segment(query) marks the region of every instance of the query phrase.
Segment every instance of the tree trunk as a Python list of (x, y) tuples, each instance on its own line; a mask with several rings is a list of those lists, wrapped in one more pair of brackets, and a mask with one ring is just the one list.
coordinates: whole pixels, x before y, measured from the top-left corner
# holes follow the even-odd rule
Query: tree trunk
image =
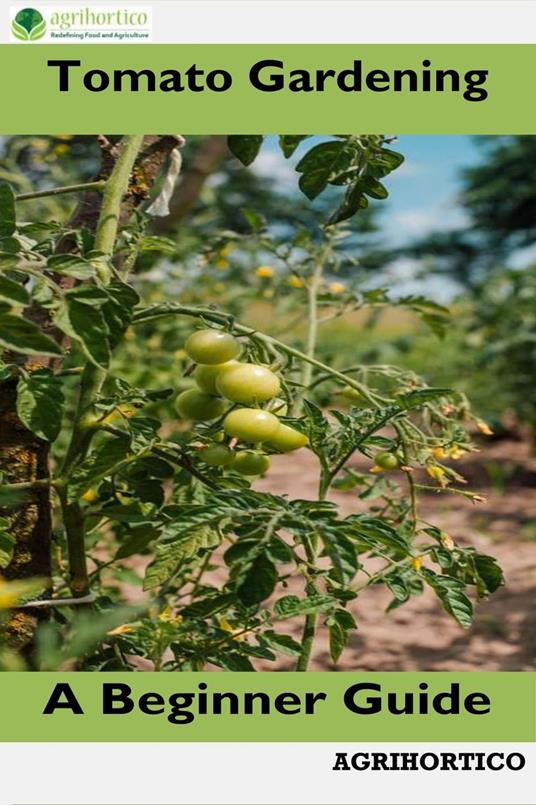
[[(51, 547), (52, 535), (52, 519), (50, 490), (46, 483), (29, 490), (22, 503), (0, 509), (0, 515), (8, 519), (15, 544), (13, 558), (3, 574), (5, 579), (16, 580), (39, 577), (45, 581), (42, 598), (49, 597), (52, 585)], [(3, 484), (27, 483), (50, 480), (49, 445), (27, 430), (18, 417), (16, 406), (17, 378), (0, 383), (0, 469)], [(176, 136), (147, 135), (144, 139), (121, 210), (120, 225), (124, 225), (138, 206), (148, 197), (160, 170), (178, 141)], [(8, 645), (22, 654), (29, 656), (36, 628), (41, 620), (48, 616), (45, 608), (13, 610), (7, 626), (5, 638)], [(84, 228), (93, 232), (99, 217), (102, 197), (100, 192), (93, 190), (83, 193), (67, 227), (74, 229)], [(96, 179), (108, 179), (121, 150), (121, 141), (113, 146), (105, 137), (99, 137), (102, 155), (101, 167)], [(68, 340), (64, 334), (56, 329), (43, 308), (31, 307), (26, 311), (27, 316), (64, 347), (68, 347)], [(24, 369), (31, 372), (44, 367), (57, 368), (61, 360), (33, 357), (24, 361)], [(75, 253), (78, 249), (75, 239), (67, 235), (57, 245), (57, 253)], [(66, 291), (77, 283), (72, 278), (56, 276), (56, 280)], [(13, 363), (22, 363), (21, 356), (9, 356)]]

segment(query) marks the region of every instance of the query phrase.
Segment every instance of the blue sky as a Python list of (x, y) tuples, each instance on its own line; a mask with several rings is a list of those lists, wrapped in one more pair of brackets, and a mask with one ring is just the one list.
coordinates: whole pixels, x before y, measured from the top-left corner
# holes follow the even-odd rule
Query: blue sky
[(409, 238), (435, 230), (444, 230), (465, 226), (465, 216), (457, 201), (460, 191), (460, 173), (463, 168), (479, 161), (481, 157), (480, 150), (474, 138), (462, 135), (406, 135), (399, 138), (396, 148), (406, 157), (405, 163), (385, 181), (390, 191), (383, 220), (390, 242), (403, 242)]
[[(405, 155), (405, 163), (383, 181), (389, 190), (389, 198), (383, 202), (376, 202), (382, 211), (379, 221), (381, 238), (386, 246), (402, 245), (434, 231), (445, 231), (464, 227), (467, 220), (458, 200), (461, 189), (461, 170), (481, 160), (481, 151), (474, 137), (463, 135), (403, 135), (391, 146)], [(447, 301), (459, 290), (454, 283), (439, 275), (423, 280), (419, 273), (420, 265), (417, 260), (401, 257), (392, 263), (382, 276), (387, 279), (390, 286), (401, 293), (425, 293), (440, 301)], [(292, 158), (287, 161), (282, 159), (275, 137), (271, 137), (252, 166), (254, 170), (277, 179), (281, 187), (288, 187), (289, 195), (296, 191), (296, 177), (294, 166), (311, 142), (303, 143)]]
[[(390, 192), (389, 200), (380, 203), (383, 213), (381, 220), (386, 238), (391, 245), (399, 244), (434, 230), (456, 228), (465, 225), (464, 214), (456, 200), (460, 190), (460, 170), (480, 160), (480, 152), (474, 138), (464, 135), (402, 135), (393, 147), (405, 155), (405, 163), (384, 181)], [(274, 137), (264, 148), (253, 168), (260, 172), (275, 175), (283, 182), (295, 187), (296, 181), (293, 166), (307, 147), (308, 143), (302, 144), (295, 157), (287, 162), (281, 159)]]

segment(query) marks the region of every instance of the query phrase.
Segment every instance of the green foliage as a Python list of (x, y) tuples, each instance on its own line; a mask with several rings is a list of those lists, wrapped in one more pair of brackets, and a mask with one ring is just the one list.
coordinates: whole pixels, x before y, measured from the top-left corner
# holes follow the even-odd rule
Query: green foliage
[[(454, 491), (476, 501), (479, 497), (459, 485), (463, 477), (437, 458), (437, 451), (473, 449), (464, 425), (470, 415), (465, 397), (441, 383), (431, 386), (413, 372), (392, 366), (323, 362), (314, 336), (324, 321), (366, 309), (371, 315), (391, 304), (386, 289), (360, 286), (356, 258), (347, 247), (351, 229), (333, 226), (387, 195), (380, 180), (401, 163), (403, 157), (387, 148), (385, 137), (344, 136), (313, 145), (297, 164), (300, 187), (309, 198), (342, 186), (347, 194), (324, 226), (273, 233), (258, 213), (247, 211), (248, 232), (213, 229), (200, 253), (192, 248), (177, 289), (172, 274), (155, 283), (127, 269), (142, 265), (147, 252), (163, 267), (174, 252), (174, 242), (147, 233), (148, 219), (139, 213), (120, 230), (112, 257), (95, 253), (90, 233), (62, 225), (14, 224), (13, 193), (0, 184), (0, 202), (6, 209), (0, 294), (8, 309), (0, 315), (0, 342), (12, 351), (62, 358), (32, 372), (7, 355), (1, 378), (17, 377), (17, 411), (21, 422), (39, 438), (53, 443), (54, 463), (49, 489), (58, 511), (54, 561), (59, 614), (41, 628), (36, 646), (39, 667), (49, 670), (76, 659), (77, 667), (94, 670), (132, 669), (141, 657), (158, 670), (198, 670), (210, 665), (234, 671), (250, 671), (283, 655), (307, 668), (311, 646), (297, 635), (305, 618), (308, 632), (319, 622), (328, 630), (332, 662), (337, 663), (357, 625), (348, 605), (371, 585), (385, 584), (394, 597), (390, 610), (430, 587), (448, 613), (466, 628), (472, 617), (471, 589), (477, 599), (493, 592), (503, 581), (494, 559), (457, 546), (419, 517), (418, 494), (427, 472), (438, 492)], [(280, 453), (276, 446), (226, 437), (222, 424), (232, 401), (220, 399), (213, 419), (198, 411), (177, 420), (176, 395), (195, 387), (194, 366), (183, 347), (197, 326), (226, 332), (240, 341), (241, 361), (270, 367), (285, 410), (273, 411), (271, 398), (260, 404), (254, 393), (238, 398), (263, 411), (263, 417), (298, 431), (318, 469), (318, 493), (310, 500), (261, 491), (254, 478), (239, 473), (230, 462), (215, 466), (203, 459), (205, 449), (220, 445), (240, 454), (253, 448), (264, 458)], [(71, 602), (73, 543), (94, 563), (88, 580), (95, 600), (84, 614)], [(448, 327), (448, 310), (422, 297), (400, 299), (399, 307), (417, 313), (435, 333)], [(241, 323), (237, 317), (262, 300), (274, 300), (276, 314), (268, 328)], [(207, 298), (208, 282), (198, 267), (223, 260), (226, 280), (218, 299)], [(248, 165), (262, 146), (262, 136), (231, 137), (232, 152)], [(283, 318), (308, 309), (306, 337), (273, 333)], [(62, 349), (26, 315), (29, 305), (69, 340), (70, 347)], [(14, 510), (29, 492), (8, 482), (0, 487), (0, 504)], [(352, 513), (344, 514), (327, 498), (333, 487), (353, 497)], [(143, 607), (124, 607), (127, 584), (143, 588)], [(280, 136), (283, 157), (290, 157), (306, 136)], [(0, 565), (9, 563), (13, 544), (0, 528)], [(375, 455), (387, 452), (397, 458), (388, 474), (375, 464)], [(57, 246), (68, 232), (76, 244), (76, 254), (58, 254)], [(349, 386), (358, 404), (342, 405), (338, 396)], [(341, 272), (357, 275), (354, 283), (333, 282)], [(252, 256), (258, 269), (252, 272), (240, 261)], [(292, 453), (279, 457), (292, 466)], [(78, 407), (72, 400), (80, 384)]]

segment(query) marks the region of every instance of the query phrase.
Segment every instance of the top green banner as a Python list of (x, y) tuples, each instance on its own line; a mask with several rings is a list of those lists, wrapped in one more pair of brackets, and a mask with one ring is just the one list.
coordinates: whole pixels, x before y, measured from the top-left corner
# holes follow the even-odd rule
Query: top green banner
[(0, 65), (4, 111), (0, 134), (62, 133), (87, 134), (103, 129), (125, 133), (143, 133), (150, 121), (151, 131), (191, 134), (276, 133), (323, 133), (328, 126), (331, 131), (414, 133), (535, 134), (536, 126), (530, 100), (533, 95), (532, 80), (536, 66), (536, 45), (128, 45), (46, 45), (25, 43), (0, 46)]

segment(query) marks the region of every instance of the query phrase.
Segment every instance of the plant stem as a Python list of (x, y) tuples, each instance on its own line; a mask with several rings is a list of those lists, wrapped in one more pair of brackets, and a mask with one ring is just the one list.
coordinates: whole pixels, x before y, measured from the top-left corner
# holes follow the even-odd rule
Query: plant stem
[[(127, 192), (130, 178), (135, 161), (143, 141), (143, 135), (133, 135), (125, 138), (124, 145), (105, 186), (100, 214), (95, 233), (94, 250), (103, 253), (105, 259), (112, 257), (117, 236), (122, 200)], [(95, 424), (91, 409), (94, 401), (100, 392), (106, 376), (105, 370), (89, 363), (85, 367), (81, 377), (79, 397), (71, 439), (64, 461), (61, 475), (65, 476), (74, 465), (84, 458), (88, 451), (95, 431)], [(69, 502), (67, 488), (61, 491), (61, 501), (68, 546), (72, 593), (77, 596), (85, 595), (89, 589), (84, 540), (84, 520), (79, 504)]]
[(66, 194), (84, 192), (91, 190), (99, 191), (104, 189), (107, 184), (105, 180), (95, 180), (97, 181), (76, 184), (45, 190), (28, 192), (16, 195), (15, 200), (16, 202), (56, 196)]
[[(330, 247), (328, 242), (318, 253), (313, 273), (307, 288), (308, 294), (308, 328), (305, 355), (308, 359), (302, 363), (300, 380), (301, 384), (301, 390), (295, 404), (293, 413), (297, 416), (301, 415), (303, 408), (304, 395), (311, 385), (313, 373), (313, 363), (310, 361), (315, 359), (318, 330), (318, 292), (323, 279), (324, 263)], [(315, 639), (318, 616), (315, 612), (306, 615), (301, 640), (301, 653), (296, 664), (296, 671), (303, 672), (308, 670)], [(304, 546), (308, 563), (312, 568), (316, 565), (318, 546), (318, 535), (314, 534), (304, 541)], [(313, 585), (309, 582), (306, 587), (306, 593), (316, 592)]]
[[(301, 641), (301, 652), (296, 664), (295, 670), (298, 672), (304, 672), (308, 670), (315, 638), (318, 617), (318, 613), (314, 612), (305, 616), (304, 626)], [(316, 561), (318, 548), (318, 536), (315, 532), (310, 539), (304, 540), (304, 547), (308, 564), (314, 566), (316, 565)], [(313, 584), (308, 582), (306, 593), (315, 593), (316, 591)]]
[[(307, 287), (308, 301), (308, 328), (305, 355), (310, 359), (315, 357), (318, 329), (318, 291), (322, 281), (325, 254), (327, 250), (323, 249), (316, 260), (313, 274)], [(302, 365), (300, 378), (301, 388), (300, 392), (295, 401), (293, 413), (297, 416), (302, 415), (304, 394), (308, 389), (312, 381), (313, 365), (310, 361), (304, 361)]]
[(90, 591), (85, 551), (85, 527), (83, 514), (78, 502), (69, 502), (67, 488), (60, 488), (59, 492), (63, 521), (67, 542), (69, 566), (69, 586), (74, 597), (85, 597)]

